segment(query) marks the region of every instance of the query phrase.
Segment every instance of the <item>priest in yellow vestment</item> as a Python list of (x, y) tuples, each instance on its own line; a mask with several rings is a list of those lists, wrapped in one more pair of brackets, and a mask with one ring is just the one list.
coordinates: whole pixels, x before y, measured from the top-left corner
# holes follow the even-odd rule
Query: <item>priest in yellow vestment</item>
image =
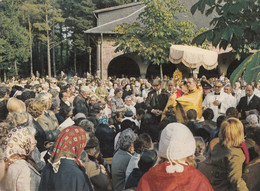
[(169, 98), (165, 108), (163, 112), (162, 119), (165, 117), (165, 113), (168, 109), (169, 106), (176, 108), (175, 109), (177, 121), (181, 123), (187, 121), (187, 117), (186, 114), (189, 109), (195, 109), (197, 112), (197, 120), (201, 120), (200, 119), (202, 115), (202, 104), (203, 98), (202, 100), (203, 93), (202, 88), (197, 87), (195, 78), (191, 77), (189, 79), (188, 77), (187, 83), (189, 91), (189, 93), (182, 96), (178, 98), (176, 97), (176, 93), (173, 93)]

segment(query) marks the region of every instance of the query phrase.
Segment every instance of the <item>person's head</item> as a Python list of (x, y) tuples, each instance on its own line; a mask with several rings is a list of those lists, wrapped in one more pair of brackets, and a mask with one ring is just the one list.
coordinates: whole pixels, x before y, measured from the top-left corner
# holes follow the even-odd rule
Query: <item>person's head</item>
[(46, 82), (44, 82), (40, 85), (42, 86), (42, 90), (46, 91), (47, 93), (49, 89), (49, 84)]
[(238, 110), (234, 107), (231, 107), (227, 109), (226, 112), (226, 117), (228, 118), (233, 117), (238, 118), (238, 114), (239, 114)]
[(193, 77), (189, 77), (187, 80), (187, 82), (188, 90), (192, 91), (192, 90), (196, 89), (197, 83), (196, 85), (197, 80)]
[(35, 98), (35, 92), (31, 90), (27, 89), (23, 91), (20, 98), (21, 98), (21, 100), (25, 102), (27, 100), (33, 98)]
[(157, 91), (159, 91), (161, 88), (161, 80), (160, 79), (157, 79), (153, 80), (153, 81), (152, 85), (154, 90)]
[(131, 153), (135, 152), (134, 151), (134, 141), (136, 140), (136, 136), (134, 132), (130, 129), (128, 128), (121, 132), (121, 134), (118, 141), (118, 145), (121, 150), (130, 152)]
[(90, 93), (90, 88), (87, 86), (81, 86), (81, 90), (80, 88), (81, 92), (81, 95), (86, 99), (89, 97)]
[(214, 86), (214, 92), (219, 93), (221, 90), (223, 86), (223, 85), (221, 81), (215, 81)]
[(45, 106), (42, 102), (35, 100), (32, 101), (28, 104), (27, 111), (30, 115), (31, 114), (34, 119), (37, 119), (41, 117), (44, 113)]
[(225, 85), (224, 90), (224, 92), (230, 95), (232, 94), (232, 90), (230, 85), (228, 84), (229, 85)]
[(251, 114), (246, 117), (246, 122), (247, 122), (249, 126), (255, 127), (259, 126), (259, 121), (257, 115), (253, 114)]
[(37, 142), (34, 137), (34, 136), (29, 130), (27, 127), (16, 127), (18, 128), (13, 128), (8, 134), (4, 140), (3, 143), (3, 149), (6, 163), (9, 166), (18, 160), (21, 160), (30, 155), (31, 153), (35, 148)]
[(144, 109), (140, 108), (138, 110), (137, 108), (136, 115), (136, 120), (141, 120), (143, 117), (145, 113)]
[(152, 140), (149, 134), (145, 133), (141, 134), (137, 137), (137, 138), (134, 143), (134, 149), (136, 153), (141, 154), (144, 150), (148, 150), (153, 149), (153, 145)]
[(251, 127), (252, 133), (249, 133), (251, 134), (246, 136), (251, 139), (252, 140), (253, 140), (254, 149), (256, 153), (260, 156), (260, 128), (257, 128), (253, 127), (252, 129)]
[(57, 87), (57, 80), (55, 78), (51, 78), (50, 81), (50, 86), (53, 87)]
[(126, 96), (125, 99), (125, 103), (127, 106), (131, 106), (132, 102), (132, 97), (130, 96)]
[(10, 92), (8, 87), (6, 86), (1, 85), (0, 88), (0, 99), (5, 99), (9, 97), (9, 92)]
[(249, 98), (250, 97), (254, 94), (254, 86), (250, 85), (247, 85), (246, 88), (246, 94)]
[(90, 156), (96, 158), (97, 158), (100, 150), (99, 148), (99, 144), (100, 144), (98, 139), (93, 135), (92, 136), (91, 134), (90, 139), (87, 144), (84, 150), (87, 152), (88, 156)]
[(83, 128), (87, 133), (94, 133), (95, 131), (94, 124), (90, 121), (87, 119), (83, 119), (83, 120), (79, 122), (79, 126)]
[(126, 84), (125, 86), (125, 90), (129, 91), (131, 87), (130, 84)]
[(157, 160), (158, 156), (156, 151), (154, 150), (144, 150), (142, 153), (139, 161), (138, 164), (139, 169), (143, 172), (147, 172), (150, 168), (154, 166)]
[(116, 88), (114, 92), (115, 96), (119, 98), (122, 98), (123, 92), (121, 88)]
[(10, 127), (14, 128), (19, 126), (23, 126), (25, 127), (29, 125), (29, 114), (26, 112), (12, 112), (14, 113), (9, 113), (6, 120), (9, 125), (10, 125)]
[(175, 87), (175, 85), (173, 81), (171, 80), (169, 80), (167, 84), (167, 87), (169, 91), (174, 91)]
[(197, 116), (197, 111), (193, 109), (189, 109), (187, 112), (187, 118), (189, 121), (194, 120), (196, 120)]
[(121, 123), (122, 119), (123, 119), (124, 113), (122, 112), (116, 112), (115, 117), (116, 121), (119, 123)]
[(60, 164), (60, 160), (63, 158), (68, 158), (73, 159), (76, 164), (80, 166), (82, 165), (79, 161), (79, 159), (89, 139), (89, 135), (86, 133), (82, 127), (74, 126), (70, 126), (61, 131), (61, 132), (57, 138), (49, 152), (50, 152), (50, 157), (49, 161), (52, 165), (55, 172), (59, 172), (58, 171)]
[(240, 83), (239, 82), (235, 82), (234, 87), (234, 89), (239, 89), (240, 87)]
[(95, 95), (91, 95), (90, 98), (89, 102), (91, 106), (92, 105), (93, 105), (97, 103), (98, 101), (98, 97)]
[(13, 97), (9, 99), (7, 103), (7, 107), (8, 111), (12, 113), (13, 112), (25, 112), (26, 110), (26, 106), (24, 102), (16, 98)]
[(233, 146), (238, 146), (243, 142), (244, 138), (244, 130), (242, 122), (239, 119), (235, 118), (229, 118), (222, 122), (220, 129), (219, 134), (220, 143), (226, 147), (229, 148)]
[(46, 92), (41, 92), (37, 95), (36, 100), (42, 102), (45, 106), (45, 110), (49, 110), (52, 104), (52, 95), (50, 93)]
[[(161, 134), (159, 145), (159, 156), (164, 159), (167, 159), (170, 163), (170, 165), (166, 167), (166, 172), (168, 173), (172, 173), (176, 172), (177, 169), (175, 167), (180, 168), (179, 172), (183, 172), (183, 166), (181, 170), (181, 166), (181, 165), (177, 163), (182, 162), (188, 163), (189, 159), (193, 157), (195, 152), (196, 146), (195, 140), (191, 132), (185, 125), (178, 123), (169, 123), (163, 130)], [(176, 163), (173, 167), (172, 163)]]
[(68, 99), (68, 95), (67, 91), (62, 91), (59, 93), (59, 97), (61, 101), (66, 102)]
[(259, 91), (260, 89), (260, 79), (257, 83), (256, 87)]
[(6, 99), (7, 100), (0, 101), (0, 122), (4, 121), (5, 119), (6, 121), (6, 118), (9, 112), (7, 108), (7, 104), (8, 100)]
[(210, 108), (206, 108), (208, 109), (204, 110), (202, 115), (204, 119), (205, 120), (212, 120), (214, 117), (214, 113), (212, 109)]
[(196, 150), (195, 154), (196, 156), (203, 155), (204, 151), (205, 153), (206, 147), (205, 143), (203, 139), (203, 138), (199, 136), (195, 136), (194, 139), (195, 137), (196, 145)]
[(122, 131), (129, 128), (134, 131), (136, 130), (136, 125), (134, 121), (129, 119), (124, 119), (123, 121), (122, 119), (121, 127), (121, 131)]
[(56, 97), (54, 98), (52, 98), (52, 104), (50, 110), (54, 112), (55, 114), (59, 112), (60, 110), (60, 100)]

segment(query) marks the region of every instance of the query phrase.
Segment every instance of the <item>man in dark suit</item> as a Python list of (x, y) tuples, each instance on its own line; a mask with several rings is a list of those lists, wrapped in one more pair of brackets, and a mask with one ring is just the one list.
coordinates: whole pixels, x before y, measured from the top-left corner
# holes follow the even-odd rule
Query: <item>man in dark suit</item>
[(162, 112), (164, 109), (167, 103), (169, 95), (166, 90), (162, 89), (161, 88), (161, 80), (157, 79), (156, 78), (153, 82), (153, 90), (150, 91), (146, 100), (146, 104), (148, 112), (152, 114), (153, 119), (155, 119), (155, 122), (158, 123), (160, 122)]
[(249, 111), (254, 109), (258, 110), (259, 113), (260, 111), (260, 98), (258, 96), (254, 95), (254, 87), (251, 85), (247, 85), (246, 90), (246, 96), (242, 97), (239, 102), (237, 106), (237, 110), (239, 111), (241, 115), (240, 119), (242, 120), (246, 119), (246, 115), (247, 116)]

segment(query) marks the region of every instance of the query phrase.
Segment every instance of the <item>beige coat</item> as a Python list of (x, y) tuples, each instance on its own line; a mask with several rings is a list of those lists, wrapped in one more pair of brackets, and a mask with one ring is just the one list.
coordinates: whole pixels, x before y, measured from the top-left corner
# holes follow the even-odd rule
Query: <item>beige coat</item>
[(248, 189), (245, 182), (242, 178), (242, 169), (245, 158), (244, 154), (241, 148), (239, 147), (235, 147), (227, 148), (219, 143), (217, 144), (216, 144), (211, 154), (212, 174), (213, 178), (212, 182), (212, 186), (215, 191), (248, 191)]
[(17, 161), (10, 165), (7, 170), (4, 180), (4, 184), (7, 190), (16, 191), (37, 191), (39, 186), (41, 177), (40, 176), (39, 172), (30, 164), (24, 160), (17, 160)]

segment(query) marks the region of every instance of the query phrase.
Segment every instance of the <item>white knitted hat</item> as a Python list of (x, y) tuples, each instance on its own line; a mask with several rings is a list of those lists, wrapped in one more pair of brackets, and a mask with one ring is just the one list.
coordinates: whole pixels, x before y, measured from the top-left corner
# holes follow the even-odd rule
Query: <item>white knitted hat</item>
[(159, 145), (159, 156), (170, 160), (177, 160), (185, 158), (194, 154), (195, 153), (196, 145), (194, 137), (190, 130), (184, 125), (180, 123), (169, 123), (164, 129), (161, 134)]

